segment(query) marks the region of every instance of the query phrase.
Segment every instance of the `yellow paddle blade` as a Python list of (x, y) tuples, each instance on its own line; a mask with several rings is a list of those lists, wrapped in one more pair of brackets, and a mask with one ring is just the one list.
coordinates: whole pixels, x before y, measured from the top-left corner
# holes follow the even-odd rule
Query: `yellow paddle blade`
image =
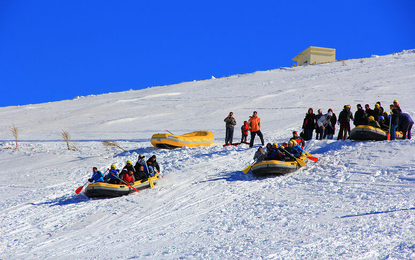
[(150, 188), (154, 188), (154, 184), (152, 179), (150, 178), (152, 177), (149, 178)]
[(295, 158), (298, 164), (302, 167), (306, 165), (306, 163), (302, 160), (298, 158)]
[(246, 174), (250, 171), (252, 166), (250, 165), (249, 165), (243, 169), (243, 173)]

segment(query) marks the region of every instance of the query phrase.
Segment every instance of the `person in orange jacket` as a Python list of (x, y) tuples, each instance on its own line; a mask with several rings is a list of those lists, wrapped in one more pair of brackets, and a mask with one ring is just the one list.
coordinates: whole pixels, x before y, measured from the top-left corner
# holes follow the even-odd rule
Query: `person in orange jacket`
[(250, 147), (253, 147), (254, 140), (256, 135), (257, 135), (261, 138), (260, 139), (263, 147), (264, 145), (264, 141), (262, 133), (260, 130), (260, 119), (257, 115), (257, 111), (254, 111), (252, 116), (250, 116), (249, 123), (250, 121), (251, 134)]

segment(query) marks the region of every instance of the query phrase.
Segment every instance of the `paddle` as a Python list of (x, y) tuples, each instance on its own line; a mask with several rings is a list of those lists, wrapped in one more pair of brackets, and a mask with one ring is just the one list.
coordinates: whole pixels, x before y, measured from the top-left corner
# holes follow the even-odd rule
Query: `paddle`
[(149, 169), (146, 162), (145, 161), (145, 165), (147, 170), (149, 183), (150, 184), (150, 188), (154, 188), (154, 184), (152, 178), (151, 180), (151, 176), (149, 170)]
[(167, 132), (173, 135), (175, 135), (173, 133), (167, 130), (164, 130)]
[(298, 164), (302, 167), (306, 165), (306, 163), (302, 160), (298, 158), (297, 158), (292, 154), (290, 153), (282, 147), (281, 148), (282, 150), (292, 158), (294, 158)]
[(119, 177), (114, 175), (114, 177), (115, 177), (124, 183), (131, 188), (133, 188), (135, 191), (140, 192), (139, 190), (134, 187), (123, 180), (119, 178)]
[(307, 156), (307, 158), (315, 162), (318, 162), (319, 159), (317, 157), (311, 156)]
[(76, 189), (75, 192), (77, 195), (81, 192), (86, 184), (90, 182), (87, 180), (87, 182), (86, 182), (81, 186)]
[(313, 156), (309, 153), (306, 153), (307, 158), (313, 161), (318, 162), (319, 159), (318, 158)]
[(254, 162), (246, 167), (244, 168), (242, 172), (245, 174), (246, 174), (250, 171), (252, 167), (257, 161), (257, 159), (254, 159)]
[[(75, 192), (77, 195), (81, 192), (86, 184), (90, 182), (89, 181), (88, 179), (87, 182), (86, 182), (81, 186), (76, 189)], [(95, 174), (99, 171), (97, 171), (93, 174), (92, 178), (94, 178)], [(104, 174), (105, 176), (106, 171)]]
[(389, 130), (387, 136), (387, 141), (390, 141), (390, 137), (391, 125), (392, 116), (390, 116), (389, 121)]

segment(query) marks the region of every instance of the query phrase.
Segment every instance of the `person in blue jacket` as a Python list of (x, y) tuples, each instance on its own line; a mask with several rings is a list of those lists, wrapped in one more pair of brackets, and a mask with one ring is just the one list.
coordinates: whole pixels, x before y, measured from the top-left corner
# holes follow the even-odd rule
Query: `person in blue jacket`
[(414, 123), (413, 119), (406, 113), (401, 113), (399, 114), (399, 118), (398, 129), (400, 129), (402, 131), (403, 135), (403, 139), (407, 139), (405, 138), (411, 139), (411, 130)]
[(288, 147), (284, 149), (295, 157), (298, 158), (301, 156), (301, 153), (305, 153), (305, 152), (301, 147), (297, 145), (295, 140), (292, 140), (288, 142)]
[(97, 167), (93, 167), (93, 176), (89, 179), (87, 180), (90, 182), (104, 182), (104, 174), (102, 172), (97, 170)]
[(114, 164), (112, 164), (110, 169), (107, 170), (109, 170), (108, 174), (104, 177), (104, 181), (112, 184), (116, 184), (119, 183), (118, 177), (119, 171), (120, 173), (119, 169), (116, 169), (116, 165)]

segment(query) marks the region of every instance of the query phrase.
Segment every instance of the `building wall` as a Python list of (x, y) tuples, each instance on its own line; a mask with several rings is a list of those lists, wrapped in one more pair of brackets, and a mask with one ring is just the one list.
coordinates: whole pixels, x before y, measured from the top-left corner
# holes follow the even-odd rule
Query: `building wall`
[(310, 64), (320, 63), (331, 62), (335, 61), (335, 49), (327, 48), (315, 47), (311, 46), (296, 56), (293, 60), (296, 61), (298, 66), (304, 65), (305, 63)]

